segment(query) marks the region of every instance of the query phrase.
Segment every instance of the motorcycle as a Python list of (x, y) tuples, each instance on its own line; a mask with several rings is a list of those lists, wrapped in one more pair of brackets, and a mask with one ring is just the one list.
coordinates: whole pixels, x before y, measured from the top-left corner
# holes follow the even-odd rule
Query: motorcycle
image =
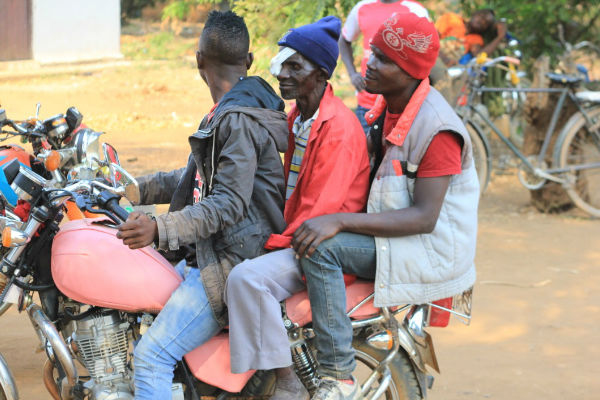
[[(151, 247), (131, 251), (116, 235), (116, 226), (127, 218), (127, 212), (117, 203), (122, 195), (135, 203), (139, 192), (136, 181), (117, 163), (110, 163), (116, 186), (97, 179), (81, 179), (57, 189), (46, 180), (13, 160), (1, 169), (18, 197), (31, 205), (29, 216), (24, 222), (10, 216), (0, 217), (3, 225), (2, 244), (7, 250), (0, 262), (0, 275), (6, 279), (0, 286), (0, 304), (15, 303), (19, 311), (26, 311), (48, 358), (43, 369), (43, 381), (53, 399), (121, 400), (134, 399), (131, 346), (140, 338), (182, 280), (169, 262)], [(347, 281), (348, 313), (352, 319), (362, 393), (366, 399), (376, 399), (383, 395), (395, 399), (423, 399), (433, 380), (426, 366), (439, 371), (431, 337), (424, 328), (428, 326), (446, 326), (451, 312), (468, 321), (470, 317), (471, 292), (433, 303), (380, 309), (373, 306), (373, 282), (351, 279)], [(243, 374), (231, 374), (228, 333), (224, 330), (206, 343), (186, 355), (176, 368), (172, 392), (175, 399), (268, 397), (272, 392), (275, 378), (271, 371), (249, 371)], [(319, 383), (309, 301), (305, 291), (290, 297), (282, 306), (283, 322), (288, 331), (294, 367), (305, 386), (312, 392)], [(4, 361), (0, 357), (0, 399), (14, 400), (18, 398), (16, 387)], [(62, 224), (64, 203), (72, 199), (80, 209), (103, 216), (99, 218), (74, 220)], [(40, 305), (33, 303), (32, 292), (39, 292)], [(75, 360), (85, 367), (87, 375), (80, 374)]]
[[(15, 144), (0, 145), (0, 166), (4, 165), (14, 159), (18, 159), (20, 163), (51, 182), (54, 187), (64, 187), (68, 182), (78, 179), (91, 179), (100, 175), (106, 175), (105, 167), (108, 165), (99, 161), (99, 137), (104, 133), (94, 131), (82, 123), (83, 117), (76, 107), (71, 107), (63, 114), (59, 114), (44, 120), (38, 119), (40, 105), (38, 104), (35, 117), (22, 121), (18, 121), (7, 118), (6, 111), (0, 108), (0, 142), (18, 137), (22, 143), (30, 143), (34, 154), (29, 154), (24, 148)], [(17, 206), (17, 196), (10, 188), (6, 181), (0, 175), (0, 185), (3, 189), (6, 204), (11, 210)], [(82, 218), (76, 207), (70, 206), (71, 218)], [(116, 161), (116, 153), (111, 156), (111, 161)]]

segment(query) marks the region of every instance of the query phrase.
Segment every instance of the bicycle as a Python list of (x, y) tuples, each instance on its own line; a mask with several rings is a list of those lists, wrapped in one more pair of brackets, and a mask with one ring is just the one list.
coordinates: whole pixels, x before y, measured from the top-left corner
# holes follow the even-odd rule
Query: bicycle
[[(485, 87), (483, 83), (487, 68), (497, 67), (506, 69), (511, 75), (513, 82), (518, 83), (515, 66), (521, 62), (516, 58), (504, 56), (488, 60), (483, 56), (472, 61), (465, 70), (468, 75), (462, 100), (457, 101), (456, 111), (461, 117), (470, 134), (473, 145), (473, 153), (480, 181), (481, 193), (485, 191), (490, 178), (492, 163), (491, 146), (478, 121), (482, 121), (520, 161), (518, 169), (518, 177), (521, 184), (530, 190), (540, 189), (548, 180), (561, 184), (576, 206), (593, 216), (600, 217), (600, 92), (582, 91), (578, 92), (574, 91), (582, 81), (582, 77), (552, 73), (547, 74), (548, 78), (563, 87), (534, 88), (512, 87)], [(539, 154), (527, 156), (497, 127), (480, 105), (481, 96), (486, 93), (516, 94), (527, 93), (555, 93), (559, 95), (558, 101), (555, 107)], [(577, 110), (568, 120), (560, 131), (556, 130), (559, 116), (567, 99), (573, 102)], [(552, 151), (552, 164), (548, 165), (546, 161), (551, 141), (555, 135), (558, 135)]]

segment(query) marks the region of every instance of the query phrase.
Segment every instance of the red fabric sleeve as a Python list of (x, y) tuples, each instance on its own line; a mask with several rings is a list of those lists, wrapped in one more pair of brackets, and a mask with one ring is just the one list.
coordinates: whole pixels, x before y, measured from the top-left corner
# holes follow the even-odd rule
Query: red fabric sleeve
[(419, 166), (417, 173), (417, 177), (435, 177), (460, 174), (462, 170), (461, 165), (462, 147), (463, 141), (461, 136), (455, 133), (447, 131), (444, 131), (437, 134), (431, 142)]
[[(369, 188), (369, 163), (364, 132), (355, 116), (343, 103), (340, 99), (334, 96), (332, 88), (329, 84), (320, 105), (319, 117), (314, 121), (296, 186), (290, 197), (285, 203), (284, 218), (288, 225), (283, 234), (272, 234), (265, 245), (267, 249), (285, 248), (290, 246), (293, 233), (305, 220), (326, 214), (342, 212), (361, 212), (365, 209)], [(284, 167), (287, 183), (287, 177), (294, 148), (294, 137), (290, 130), (290, 141), (285, 157)], [(289, 127), (298, 114), (298, 110), (294, 107), (288, 116)]]
[(272, 235), (265, 247), (271, 249), (289, 247), (291, 243), (291, 238), (296, 229), (306, 220), (318, 216), (338, 212), (359, 212), (363, 210), (368, 194), (368, 175), (369, 167), (365, 152), (365, 157), (348, 143), (330, 142), (322, 145), (319, 149), (319, 156), (313, 167), (303, 178), (303, 182), (296, 186), (295, 192), (298, 188), (302, 196), (293, 196), (287, 201), (284, 215), (289, 224), (281, 235)]

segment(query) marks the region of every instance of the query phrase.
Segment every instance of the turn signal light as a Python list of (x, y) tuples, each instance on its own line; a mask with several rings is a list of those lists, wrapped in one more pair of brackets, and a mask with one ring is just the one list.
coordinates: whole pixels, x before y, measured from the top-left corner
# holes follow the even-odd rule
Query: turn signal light
[(53, 171), (59, 168), (61, 160), (60, 154), (56, 151), (54, 150), (50, 152), (50, 153), (46, 158), (44, 163), (47, 170), (49, 171)]
[(391, 350), (393, 346), (393, 336), (391, 331), (386, 329), (382, 331), (377, 332), (371, 335), (367, 338), (367, 342), (370, 346), (378, 349), (387, 350)]
[(2, 245), (5, 247), (10, 247), (12, 243), (11, 236), (11, 228), (9, 227), (5, 227), (2, 232)]
[(5, 247), (17, 247), (25, 244), (29, 241), (29, 237), (23, 232), (17, 229), (6, 226), (2, 232), (2, 245)]

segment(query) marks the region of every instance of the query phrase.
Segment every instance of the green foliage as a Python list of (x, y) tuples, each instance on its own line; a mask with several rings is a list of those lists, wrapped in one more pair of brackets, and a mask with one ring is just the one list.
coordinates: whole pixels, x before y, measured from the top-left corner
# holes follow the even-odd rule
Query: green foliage
[(179, 0), (169, 3), (163, 10), (162, 15), (162, 19), (169, 18), (180, 20), (185, 19), (190, 10), (191, 6), (200, 3), (196, 0)]
[(543, 54), (549, 55), (554, 59), (564, 51), (559, 39), (559, 24), (564, 27), (566, 40), (573, 44), (583, 40), (589, 40), (598, 44), (600, 33), (600, 1), (562, 0), (528, 1), (518, 0), (459, 0), (465, 15), (470, 15), (474, 10), (482, 8), (490, 8), (495, 11), (497, 18), (506, 18), (509, 31), (521, 41), (520, 47), (526, 59), (534, 59)]
[[(345, 17), (356, 3), (356, 0), (303, 0), (299, 1), (293, 0), (228, 0), (234, 11), (245, 18), (251, 36), (255, 42), (274, 43), (289, 28), (313, 22), (327, 15), (334, 15), (341, 18)], [(163, 17), (170, 17), (178, 19), (184, 19), (190, 9), (191, 5), (198, 4), (211, 4), (216, 5), (221, 4), (222, 0), (173, 0), (163, 11)]]
[(143, 8), (149, 6), (154, 6), (156, 0), (120, 0), (121, 8), (121, 19), (123, 23), (129, 18), (135, 18), (139, 17)]
[(176, 36), (171, 32), (160, 32), (139, 38), (129, 36), (128, 40), (122, 40), (121, 47), (122, 54), (128, 59), (141, 60), (180, 60), (186, 55), (191, 56), (194, 54), (197, 43), (197, 38), (192, 38), (188, 39)]

